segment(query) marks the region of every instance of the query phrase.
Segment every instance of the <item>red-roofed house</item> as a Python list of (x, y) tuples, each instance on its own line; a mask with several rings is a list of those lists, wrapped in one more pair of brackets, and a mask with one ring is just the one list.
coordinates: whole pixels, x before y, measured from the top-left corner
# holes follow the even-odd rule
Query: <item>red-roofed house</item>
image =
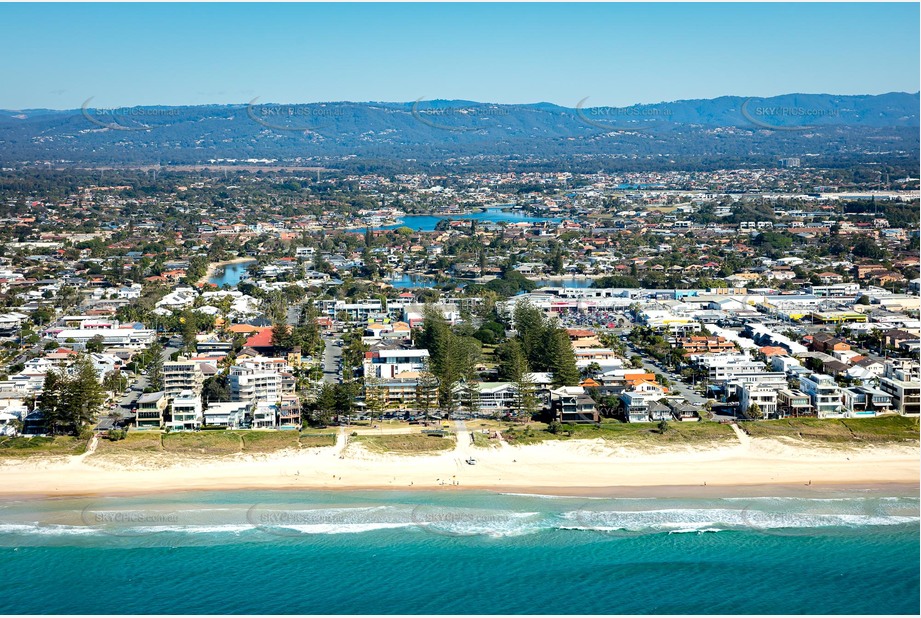
[(259, 329), (256, 333), (250, 336), (246, 341), (244, 345), (262, 354), (270, 354), (274, 351), (274, 347), (272, 344), (272, 327), (264, 327)]

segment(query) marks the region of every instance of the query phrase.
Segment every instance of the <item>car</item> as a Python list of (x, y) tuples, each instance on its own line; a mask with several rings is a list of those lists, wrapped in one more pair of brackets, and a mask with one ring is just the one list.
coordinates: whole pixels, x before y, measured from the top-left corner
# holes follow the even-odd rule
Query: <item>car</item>
[(470, 465), (475, 465), (477, 464), (477, 460), (473, 457), (469, 457), (466, 461), (467, 464)]

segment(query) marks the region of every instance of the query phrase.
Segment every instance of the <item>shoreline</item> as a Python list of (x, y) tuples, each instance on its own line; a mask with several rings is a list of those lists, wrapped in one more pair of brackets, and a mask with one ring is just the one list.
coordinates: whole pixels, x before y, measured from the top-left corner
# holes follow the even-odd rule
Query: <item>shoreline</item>
[(690, 499), (763, 498), (841, 498), (843, 494), (858, 494), (862, 496), (893, 497), (914, 497), (918, 495), (919, 485), (902, 482), (843, 482), (839, 483), (814, 483), (808, 486), (786, 484), (712, 485), (703, 486), (679, 485), (584, 487), (504, 487), (496, 486), (386, 487), (377, 485), (328, 487), (296, 486), (243, 486), (230, 488), (197, 487), (104, 491), (88, 491), (44, 493), (40, 491), (15, 493), (0, 491), (0, 503), (5, 500), (19, 501), (91, 498), (131, 498), (158, 497), (181, 494), (255, 492), (301, 493), (305, 492), (354, 493), (484, 493), (500, 495), (554, 498), (580, 498), (596, 500), (611, 499)]
[[(903, 445), (839, 449), (789, 444), (767, 439), (756, 439), (747, 444), (719, 443), (701, 447), (637, 450), (593, 440), (495, 448), (481, 448), (463, 445), (447, 452), (412, 455), (382, 454), (366, 451), (360, 443), (266, 453), (208, 457), (166, 453), (162, 451), (101, 453), (51, 458), (0, 459), (0, 498), (160, 493), (190, 491), (296, 490), (483, 491), (510, 493), (614, 497), (679, 495), (700, 497), (768, 495), (805, 495), (834, 491), (872, 491), (886, 486), (915, 495), (919, 492), (918, 446)], [(476, 456), (476, 466), (465, 463), (470, 456)]]
[(218, 270), (229, 265), (246, 263), (250, 262), (254, 263), (258, 261), (254, 258), (248, 257), (239, 257), (231, 260), (209, 263), (206, 273), (197, 282), (198, 285), (204, 285), (209, 283), (209, 281)]

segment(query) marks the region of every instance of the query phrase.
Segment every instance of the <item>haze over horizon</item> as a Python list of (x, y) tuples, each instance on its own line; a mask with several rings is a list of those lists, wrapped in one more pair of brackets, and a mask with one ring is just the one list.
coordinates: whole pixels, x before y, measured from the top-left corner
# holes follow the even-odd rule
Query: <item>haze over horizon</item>
[(792, 93), (850, 95), (919, 92), (919, 5), (908, 3), (883, 4), (609, 5), (509, 4), (423, 5), (139, 5), (0, 5), (0, 50), (17, 60), (0, 68), (0, 109), (79, 109), (89, 97), (93, 107), (110, 107), (245, 104), (258, 97), (259, 103), (366, 102), (406, 102), (441, 99), (506, 104), (550, 103), (571, 108), (587, 97), (585, 107), (622, 106), (732, 96), (768, 97)]
[[(578, 101), (571, 104), (560, 104), (547, 101), (514, 101), (508, 102), (480, 101), (462, 97), (453, 99), (435, 98), (425, 98), (420, 101), (360, 100), (275, 101), (266, 100), (261, 96), (254, 101), (162, 104), (158, 103), (151, 103), (128, 106), (113, 106), (117, 108), (146, 107), (194, 107), (229, 106), (302, 105), (346, 104), (367, 105), (381, 104), (392, 105), (403, 105), (417, 103), (429, 107), (431, 103), (440, 101), (451, 102), (461, 102), (486, 105), (513, 105), (522, 106), (553, 105), (569, 109), (603, 107), (626, 108), (640, 106), (655, 106), (695, 100), (707, 101), (725, 97), (750, 98), (755, 100), (768, 99), (791, 95), (814, 96), (875, 96), (891, 94), (904, 94), (913, 95), (921, 94), (918, 90), (910, 92), (906, 91), (898, 91), (875, 93), (861, 93), (845, 94), (833, 92), (819, 93), (800, 92), (780, 93), (765, 96), (730, 93), (704, 98), (686, 98), (658, 101), (643, 101), (614, 106), (597, 104), (589, 96), (584, 102)], [(92, 97), (80, 105), (66, 108), (0, 108), (9, 111), (45, 110), (50, 111), (74, 111), (85, 107), (89, 109), (103, 108), (96, 104), (96, 97)]]

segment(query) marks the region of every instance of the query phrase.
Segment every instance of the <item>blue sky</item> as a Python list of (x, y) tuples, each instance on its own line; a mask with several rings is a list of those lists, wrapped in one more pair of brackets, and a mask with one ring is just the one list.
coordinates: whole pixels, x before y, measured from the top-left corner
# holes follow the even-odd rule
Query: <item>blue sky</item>
[(324, 101), (413, 101), (422, 97), (506, 103), (550, 102), (571, 107), (587, 96), (587, 105), (624, 105), (727, 95), (768, 96), (791, 92), (861, 94), (919, 90), (919, 4), (842, 4), (402, 4), (398, 5), (98, 4), (94, 5), (0, 4), (0, 108), (78, 108), (90, 96), (94, 107), (164, 104), (246, 103), (256, 97), (262, 102), (295, 103)]

